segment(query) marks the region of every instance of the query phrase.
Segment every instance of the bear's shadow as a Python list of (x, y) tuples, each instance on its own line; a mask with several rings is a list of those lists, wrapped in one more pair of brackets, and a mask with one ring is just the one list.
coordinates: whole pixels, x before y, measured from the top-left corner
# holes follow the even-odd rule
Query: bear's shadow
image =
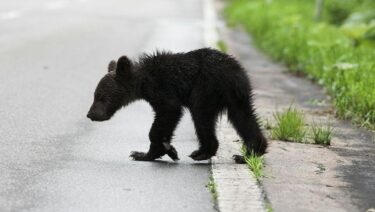
[(154, 166), (162, 168), (167, 167), (174, 167), (189, 166), (193, 166), (205, 168), (211, 166), (211, 161), (193, 162), (195, 161), (190, 162), (186, 161), (176, 161), (178, 162), (163, 160), (156, 160), (148, 162), (153, 164), (153, 166)]

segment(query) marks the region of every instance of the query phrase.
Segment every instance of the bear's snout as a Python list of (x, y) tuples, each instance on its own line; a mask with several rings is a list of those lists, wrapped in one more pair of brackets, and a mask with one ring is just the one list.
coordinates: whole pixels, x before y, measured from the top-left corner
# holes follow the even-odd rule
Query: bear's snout
[(92, 112), (88, 112), (87, 114), (87, 118), (91, 119), (92, 121), (94, 118), (94, 114)]
[(89, 111), (87, 115), (87, 119), (88, 118), (92, 121), (105, 121), (109, 119), (109, 117), (105, 115), (101, 115), (91, 111)]

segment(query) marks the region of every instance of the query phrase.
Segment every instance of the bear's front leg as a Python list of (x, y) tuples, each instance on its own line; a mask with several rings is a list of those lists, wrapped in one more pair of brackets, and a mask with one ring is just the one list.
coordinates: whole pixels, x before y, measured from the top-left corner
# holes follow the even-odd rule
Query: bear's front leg
[(182, 114), (180, 108), (177, 110), (157, 110), (154, 122), (152, 126), (149, 134), (149, 138), (151, 142), (150, 148), (147, 153), (141, 152), (132, 152), (130, 156), (135, 160), (140, 161), (152, 161), (156, 159), (160, 158), (166, 154), (174, 161), (179, 160), (178, 155), (176, 150), (170, 143), (173, 133)]
[(177, 152), (173, 146), (168, 143), (169, 144), (163, 145), (162, 145), (151, 143), (149, 151), (147, 153), (143, 152), (139, 152), (135, 151), (131, 152), (130, 158), (131, 157), (137, 161), (152, 161), (156, 159), (160, 158), (166, 154), (172, 158), (170, 159), (177, 160), (179, 159), (178, 156)]
[(212, 109), (210, 106), (211, 103), (201, 103), (201, 105), (197, 104), (192, 110), (192, 116), (196, 130), (197, 135), (200, 145), (199, 149), (192, 152), (190, 156), (193, 160), (200, 161), (209, 159), (216, 154), (218, 147), (218, 141), (215, 134), (215, 126), (217, 115), (217, 110)]
[(131, 152), (130, 158), (131, 157), (137, 161), (152, 161), (156, 159), (160, 158), (166, 154), (174, 161), (179, 160), (177, 151), (176, 150), (173, 146), (168, 143), (163, 143), (163, 147), (162, 147), (159, 145), (156, 146), (153, 144), (150, 145), (150, 149), (147, 153), (143, 152), (139, 152), (135, 151)]

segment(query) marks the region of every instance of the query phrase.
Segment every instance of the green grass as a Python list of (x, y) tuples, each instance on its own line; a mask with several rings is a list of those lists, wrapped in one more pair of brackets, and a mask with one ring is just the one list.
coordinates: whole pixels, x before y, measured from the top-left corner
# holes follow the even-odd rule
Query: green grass
[(266, 119), (263, 124), (264, 129), (269, 130), (273, 129), (272, 128), (272, 125), (269, 119)]
[(326, 145), (330, 145), (332, 137), (333, 127), (329, 124), (325, 126), (316, 124), (317, 123), (313, 123), (311, 126), (311, 132), (313, 141), (314, 139), (315, 144)]
[(317, 170), (314, 172), (317, 174), (321, 174), (325, 172), (326, 171), (326, 167), (322, 164), (321, 163), (317, 163)]
[(247, 164), (247, 165), (258, 182), (260, 181), (263, 176), (264, 159), (263, 156), (257, 156), (256, 154), (252, 153), (247, 153), (246, 149), (243, 145), (242, 149), (242, 153)]
[(305, 134), (306, 134), (304, 117), (302, 113), (296, 109), (291, 106), (286, 110), (281, 112), (278, 112), (274, 113), (274, 118), (276, 122), (276, 125), (271, 128), (271, 136), (274, 140), (275, 139), (286, 141), (297, 142), (303, 142), (305, 138)]
[(317, 106), (322, 106), (326, 104), (325, 100), (313, 99), (309, 99), (308, 102), (310, 105)]
[(273, 210), (272, 205), (268, 202), (266, 202), (265, 205), (266, 211), (269, 212), (273, 212)]
[(231, 0), (225, 11), (229, 24), (241, 24), (252, 36), (257, 46), (273, 58), (284, 62), (292, 72), (303, 72), (311, 79), (323, 86), (333, 97), (338, 116), (344, 119), (350, 119), (370, 128), (375, 128), (375, 53), (374, 48), (358, 44), (355, 40), (346, 34), (341, 27), (330, 22), (314, 22), (314, 0)]
[(225, 53), (229, 52), (228, 51), (228, 48), (224, 41), (223, 40), (219, 40), (217, 43), (217, 46), (219, 50)]
[(212, 196), (213, 200), (216, 206), (218, 195), (215, 182), (214, 181), (214, 177), (213, 179), (212, 172), (209, 178), (209, 181), (206, 186), (209, 190)]

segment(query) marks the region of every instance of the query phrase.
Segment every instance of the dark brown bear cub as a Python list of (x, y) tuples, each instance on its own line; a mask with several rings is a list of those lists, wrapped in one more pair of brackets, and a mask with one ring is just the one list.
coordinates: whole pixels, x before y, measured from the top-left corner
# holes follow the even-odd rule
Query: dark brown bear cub
[[(100, 81), (95, 91), (94, 101), (87, 115), (93, 121), (104, 121), (110, 119), (116, 111), (134, 101), (143, 99), (150, 103), (155, 113), (155, 118), (149, 134), (150, 148), (148, 152), (132, 152), (131, 156), (134, 160), (145, 161), (152, 161), (167, 154), (174, 160), (178, 159), (177, 150), (170, 144), (175, 129), (182, 115), (183, 107), (187, 108), (191, 113), (199, 143), (199, 149), (191, 153), (190, 157), (196, 161), (209, 159), (216, 154), (219, 145), (215, 132), (216, 123), (218, 116), (223, 110), (227, 110), (228, 118), (244, 142), (248, 153), (252, 152), (259, 155), (265, 154), (267, 142), (261, 131), (253, 106), (251, 85), (245, 71), (235, 59), (228, 55), (213, 49), (204, 48), (184, 53), (157, 52), (153, 55), (143, 55), (137, 62), (131, 61), (125, 56), (120, 57), (117, 62), (113, 61), (109, 64), (108, 72)], [(244, 163), (243, 156), (235, 155), (234, 159), (239, 163)]]

